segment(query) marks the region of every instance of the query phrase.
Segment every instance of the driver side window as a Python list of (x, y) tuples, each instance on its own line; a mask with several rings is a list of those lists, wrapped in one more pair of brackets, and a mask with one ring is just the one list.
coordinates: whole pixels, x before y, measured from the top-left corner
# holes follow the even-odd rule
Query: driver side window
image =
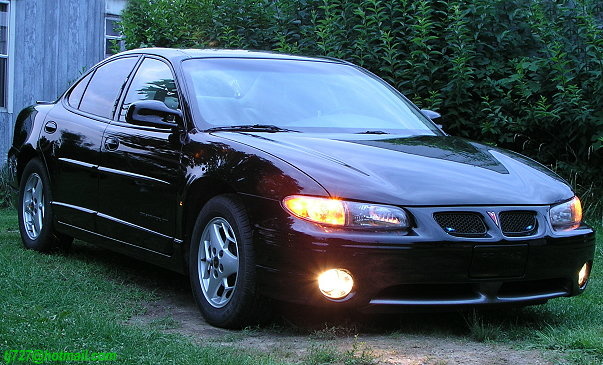
[(119, 121), (124, 122), (128, 107), (134, 102), (144, 100), (155, 100), (163, 102), (171, 109), (179, 109), (179, 100), (173, 74), (167, 64), (159, 60), (151, 58), (145, 58), (136, 73), (126, 95), (120, 112)]

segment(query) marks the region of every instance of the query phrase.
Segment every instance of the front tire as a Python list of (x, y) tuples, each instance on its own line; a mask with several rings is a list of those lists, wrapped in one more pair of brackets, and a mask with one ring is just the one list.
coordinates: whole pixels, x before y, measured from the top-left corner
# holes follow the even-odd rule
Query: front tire
[(39, 159), (32, 159), (25, 167), (21, 179), (19, 193), (18, 211), (19, 227), (23, 244), (26, 248), (42, 252), (48, 252), (54, 249), (59, 249), (66, 252), (70, 247), (73, 240), (72, 238), (56, 232), (53, 227), (53, 212), (50, 203), (52, 200), (52, 195), (50, 189), (50, 182), (44, 166)]
[(258, 319), (260, 298), (256, 290), (255, 260), (252, 239), (252, 230), (243, 204), (233, 195), (220, 195), (209, 200), (199, 214), (192, 234), (189, 253), (189, 274), (194, 298), (202, 314), (208, 323), (215, 326), (227, 328), (240, 328), (255, 323)]

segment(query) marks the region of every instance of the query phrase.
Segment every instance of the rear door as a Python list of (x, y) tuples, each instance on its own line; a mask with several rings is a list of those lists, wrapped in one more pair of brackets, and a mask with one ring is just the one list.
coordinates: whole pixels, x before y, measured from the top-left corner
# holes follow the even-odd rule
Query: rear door
[(49, 113), (45, 122), (40, 139), (40, 146), (49, 169), (53, 199), (52, 204), (56, 219), (67, 226), (93, 231), (95, 227), (95, 215), (98, 208), (98, 175), (97, 170), (100, 160), (100, 151), (103, 133), (111, 119), (122, 88), (138, 60), (137, 56), (116, 59), (102, 65), (84, 76)]
[(106, 128), (101, 155), (99, 188), (100, 200), (97, 221), (99, 233), (123, 242), (167, 255), (172, 253), (174, 243), (176, 211), (178, 203), (178, 193), (184, 181), (184, 173), (180, 163), (182, 145), (179, 131), (175, 123), (173, 129), (164, 129), (130, 124), (125, 119), (126, 110), (131, 103), (141, 100), (159, 100), (172, 109), (179, 109), (179, 97), (173, 72), (168, 63), (159, 58), (145, 57), (131, 79), (115, 120)]

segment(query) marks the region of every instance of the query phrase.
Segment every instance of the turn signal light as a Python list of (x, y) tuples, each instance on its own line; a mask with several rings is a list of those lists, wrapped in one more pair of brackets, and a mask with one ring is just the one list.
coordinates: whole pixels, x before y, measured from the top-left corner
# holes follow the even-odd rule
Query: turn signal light
[(345, 225), (346, 219), (346, 213), (343, 202), (336, 199), (312, 197), (308, 196), (288, 196), (283, 202), (286, 208), (293, 214), (301, 218), (309, 220), (314, 222), (341, 226)]

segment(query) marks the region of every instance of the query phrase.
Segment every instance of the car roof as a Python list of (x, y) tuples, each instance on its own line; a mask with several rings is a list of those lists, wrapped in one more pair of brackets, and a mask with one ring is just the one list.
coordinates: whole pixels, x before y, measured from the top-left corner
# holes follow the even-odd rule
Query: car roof
[(311, 57), (287, 54), (265, 51), (256, 51), (228, 49), (187, 49), (165, 48), (139, 48), (120, 53), (119, 55), (134, 54), (146, 54), (160, 56), (174, 61), (193, 58), (250, 58), (273, 59), (299, 60), (308, 61), (313, 61), (347, 63), (344, 61), (327, 57)]

